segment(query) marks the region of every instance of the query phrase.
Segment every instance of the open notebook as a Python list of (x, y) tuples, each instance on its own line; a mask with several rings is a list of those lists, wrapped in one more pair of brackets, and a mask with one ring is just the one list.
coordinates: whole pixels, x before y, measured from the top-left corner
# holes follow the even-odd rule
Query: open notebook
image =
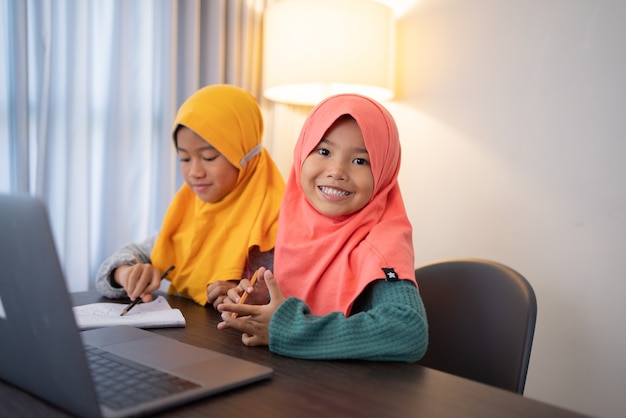
[(160, 295), (154, 300), (147, 303), (139, 303), (129, 312), (123, 316), (119, 315), (128, 305), (128, 303), (113, 302), (101, 302), (72, 307), (78, 325), (81, 330), (108, 326), (123, 325), (129, 325), (141, 328), (183, 327), (187, 324), (181, 310), (171, 308), (165, 297)]
[[(21, 388), (75, 415), (87, 417), (120, 417), (144, 415), (271, 377), (273, 369), (209, 350), (190, 345), (138, 328), (124, 325), (93, 329), (79, 332), (73, 313), (71, 302), (57, 255), (45, 208), (39, 200), (27, 195), (0, 195), (0, 265), (2, 269), (0, 286), (0, 378)], [(108, 375), (96, 377), (96, 363), (87, 362), (97, 358), (96, 362), (115, 362), (119, 365), (104, 364), (104, 370)], [(111, 396), (111, 401), (106, 406), (103, 399), (114, 389), (119, 389), (122, 383), (131, 383), (121, 394)], [(130, 377), (114, 381), (129, 366), (132, 370)], [(137, 396), (151, 395), (147, 400), (136, 398), (130, 393), (130, 389), (140, 389)]]

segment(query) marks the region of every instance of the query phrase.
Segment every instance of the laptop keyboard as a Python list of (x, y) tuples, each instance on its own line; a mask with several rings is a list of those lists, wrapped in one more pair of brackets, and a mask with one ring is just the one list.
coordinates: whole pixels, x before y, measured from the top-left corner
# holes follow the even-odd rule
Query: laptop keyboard
[(178, 377), (140, 364), (89, 345), (85, 345), (85, 351), (100, 403), (114, 410), (121, 409), (160, 398), (200, 386), (197, 384)]

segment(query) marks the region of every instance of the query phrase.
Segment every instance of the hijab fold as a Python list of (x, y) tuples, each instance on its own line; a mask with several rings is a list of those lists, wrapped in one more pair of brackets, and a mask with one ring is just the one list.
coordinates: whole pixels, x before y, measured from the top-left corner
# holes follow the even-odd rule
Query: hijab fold
[[(294, 151), (294, 159), (281, 208), (275, 258), (275, 276), (285, 296), (296, 296), (307, 303), (313, 314), (322, 315), (338, 311), (348, 315), (355, 300), (368, 284), (377, 279), (408, 279), (415, 283), (412, 231), (397, 181), (401, 157), (398, 131), (394, 120), (387, 110), (374, 100), (356, 94), (341, 94), (325, 99), (313, 109), (304, 124)], [(304, 161), (337, 119), (346, 114), (353, 116), (361, 130), (369, 155), (374, 181), (374, 191), (371, 199), (365, 207), (350, 216), (330, 217), (320, 214), (309, 202), (303, 192), (301, 184), (301, 169)]]
[(153, 265), (161, 271), (175, 264), (175, 269), (168, 275), (171, 282), (170, 293), (178, 293), (203, 305), (207, 303), (206, 287), (212, 282), (226, 280), (238, 280), (246, 274), (247, 258), (250, 249), (256, 246), (263, 252), (273, 249), (277, 235), (278, 215), (284, 188), (284, 182), (268, 151), (262, 146), (263, 122), (259, 107), (253, 96), (238, 87), (227, 85), (212, 85), (200, 89), (180, 107), (173, 126), (174, 143), (177, 128), (182, 125), (188, 127), (218, 150), (232, 165), (239, 169), (239, 175), (234, 190), (218, 203), (204, 203), (186, 183), (178, 191), (168, 209), (151, 255)]

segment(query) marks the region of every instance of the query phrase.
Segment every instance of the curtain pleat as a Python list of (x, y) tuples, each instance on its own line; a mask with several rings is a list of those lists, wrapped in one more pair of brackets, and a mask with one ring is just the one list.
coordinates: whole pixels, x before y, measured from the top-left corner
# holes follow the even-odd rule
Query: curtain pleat
[(71, 291), (88, 290), (101, 262), (125, 243), (142, 240), (158, 232), (167, 206), (182, 182), (171, 136), (172, 121), (179, 105), (197, 89), (207, 84), (224, 83), (238, 85), (260, 98), (260, 46), (262, 14), (265, 0), (132, 0), (0, 0), (0, 64), (5, 64), (0, 71), (0, 161), (0, 192), (26, 192), (41, 197), (47, 205), (60, 258)]
[(29, 140), (15, 141), (10, 138), (20, 138), (27, 139), (29, 133), (28, 114), (29, 110), (28, 89), (28, 74), (25, 70), (28, 65), (27, 49), (19, 46), (26, 44), (28, 37), (27, 12), (26, 3), (9, 1), (3, 4), (2, 12), (2, 43), (0, 47), (3, 52), (0, 61), (3, 71), (0, 88), (2, 111), (0, 131), (2, 135), (0, 144), (3, 148), (0, 153), (3, 157), (1, 184), (6, 189), (14, 190), (18, 192), (25, 192), (29, 190), (30, 179), (28, 166), (29, 154)]

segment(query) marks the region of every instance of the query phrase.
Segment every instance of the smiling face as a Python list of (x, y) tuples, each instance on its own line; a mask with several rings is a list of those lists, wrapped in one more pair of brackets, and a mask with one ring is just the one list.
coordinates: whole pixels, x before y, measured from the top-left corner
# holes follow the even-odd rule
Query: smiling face
[(369, 156), (364, 141), (362, 133), (354, 119), (350, 117), (341, 117), (331, 126), (317, 146), (304, 160), (301, 172), (301, 185), (307, 200), (322, 214), (333, 217), (352, 214), (363, 208), (370, 200), (373, 194), (374, 182)]
[(207, 203), (215, 203), (220, 201), (235, 188), (240, 171), (234, 166), (216, 149), (192, 130), (184, 126), (180, 126), (176, 133), (177, 153), (179, 157), (183, 176), (185, 181), (201, 200)]

